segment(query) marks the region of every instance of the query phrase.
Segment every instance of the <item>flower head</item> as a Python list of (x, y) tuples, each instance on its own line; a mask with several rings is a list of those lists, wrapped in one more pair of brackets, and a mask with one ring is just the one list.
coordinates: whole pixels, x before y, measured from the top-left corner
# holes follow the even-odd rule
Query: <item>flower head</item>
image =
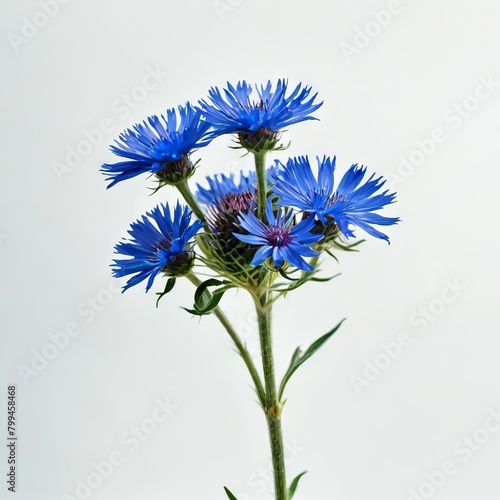
[(320, 254), (309, 247), (324, 236), (309, 232), (314, 225), (314, 217), (309, 217), (294, 225), (294, 214), (285, 212), (280, 208), (275, 216), (271, 202), (268, 198), (266, 209), (267, 223), (263, 222), (250, 212), (239, 216), (240, 226), (250, 234), (243, 234), (233, 233), (237, 238), (246, 243), (260, 247), (254, 255), (251, 265), (257, 266), (263, 263), (266, 259), (271, 258), (276, 268), (280, 268), (285, 261), (294, 266), (305, 271), (312, 271), (314, 267), (305, 261), (303, 257), (313, 257)]
[(202, 226), (201, 222), (197, 220), (190, 224), (192, 212), (186, 207), (182, 207), (178, 202), (175, 208), (172, 217), (168, 203), (164, 205), (159, 205), (131, 225), (128, 232), (131, 238), (118, 243), (115, 248), (116, 253), (132, 258), (121, 260), (113, 260), (113, 276), (118, 277), (133, 275), (127, 282), (122, 291), (124, 291), (148, 278), (146, 292), (150, 289), (154, 280), (158, 273), (162, 272), (169, 276), (178, 276), (186, 274), (192, 267), (194, 255), (189, 242)]
[(110, 150), (118, 156), (128, 159), (114, 164), (104, 164), (101, 169), (111, 182), (108, 188), (119, 182), (147, 172), (155, 174), (161, 180), (172, 183), (187, 178), (194, 171), (194, 167), (189, 159), (189, 155), (193, 149), (207, 145), (210, 141), (206, 134), (211, 125), (203, 119), (200, 111), (187, 103), (185, 107), (179, 106), (178, 110), (179, 120), (175, 109), (167, 110), (166, 117), (153, 115), (141, 124), (136, 124), (132, 129), (128, 129), (120, 135), (115, 145), (111, 146)]
[(326, 224), (333, 221), (344, 235), (348, 237), (354, 237), (351, 226), (358, 226), (372, 236), (389, 241), (388, 237), (373, 227), (373, 225), (390, 225), (395, 224), (401, 219), (392, 217), (384, 217), (374, 212), (395, 201), (396, 193), (388, 193), (388, 190), (376, 194), (386, 181), (380, 177), (376, 178), (374, 173), (362, 184), (367, 168), (356, 164), (352, 165), (342, 178), (336, 189), (334, 187), (335, 158), (317, 158), (318, 164), (318, 174), (316, 179), (313, 173), (307, 157), (298, 157), (289, 160), (278, 175), (273, 190), (280, 198), (279, 204), (291, 206), (308, 213), (314, 214), (321, 223)]
[(256, 175), (255, 171), (251, 171), (245, 174), (240, 170), (239, 179), (237, 182), (233, 171), (229, 175), (221, 174), (217, 174), (212, 177), (208, 176), (206, 177), (209, 187), (205, 188), (198, 184), (197, 183), (198, 191), (196, 195), (201, 203), (208, 205), (218, 202), (227, 195), (241, 194), (245, 192), (252, 193), (256, 190)]
[(305, 120), (316, 119), (310, 115), (321, 106), (323, 102), (314, 104), (317, 93), (307, 100), (311, 91), (311, 87), (303, 87), (299, 83), (287, 98), (287, 80), (278, 80), (275, 91), (269, 80), (266, 86), (256, 86), (256, 95), (251, 98), (252, 86), (243, 81), (238, 82), (236, 88), (228, 82), (223, 96), (218, 87), (212, 87), (209, 92), (210, 104), (204, 100), (199, 101), (202, 112), (207, 120), (214, 128), (213, 137), (224, 134), (237, 133), (241, 144), (248, 149), (274, 149), (279, 139), (279, 131), (288, 126)]
[[(198, 190), (196, 196), (199, 202), (208, 205), (216, 203), (228, 195), (232, 195), (248, 193), (253, 194), (257, 188), (257, 179), (255, 170), (252, 170), (245, 174), (242, 170), (239, 173), (239, 177), (237, 181), (233, 171), (229, 175), (223, 174), (217, 174), (213, 176), (207, 176), (206, 179), (209, 187), (206, 188), (197, 183)], [(279, 170), (279, 162), (275, 159), (275, 164), (269, 167), (266, 174), (269, 187), (271, 187), (276, 181)]]

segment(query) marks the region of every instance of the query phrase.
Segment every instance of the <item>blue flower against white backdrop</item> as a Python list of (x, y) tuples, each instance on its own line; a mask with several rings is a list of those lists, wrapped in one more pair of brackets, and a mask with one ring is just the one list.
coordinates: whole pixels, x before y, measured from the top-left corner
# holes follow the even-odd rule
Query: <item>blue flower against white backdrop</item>
[(277, 269), (285, 262), (305, 271), (313, 271), (313, 266), (306, 261), (303, 257), (315, 257), (320, 254), (311, 248), (312, 244), (316, 243), (324, 237), (319, 234), (314, 234), (310, 232), (314, 225), (314, 218), (311, 217), (294, 224), (295, 215), (290, 210), (287, 214), (281, 207), (275, 215), (270, 199), (268, 201), (266, 211), (266, 221), (259, 220), (253, 213), (240, 214), (240, 226), (250, 234), (233, 234), (240, 240), (258, 248), (250, 264), (256, 266), (264, 263), (270, 257)]
[(114, 260), (113, 269), (113, 276), (118, 277), (133, 275), (127, 282), (123, 291), (142, 282), (147, 278), (146, 292), (150, 289), (156, 276), (162, 272), (169, 277), (183, 274), (191, 269), (194, 255), (191, 243), (192, 239), (202, 226), (199, 220), (191, 221), (192, 213), (188, 207), (183, 207), (177, 202), (172, 216), (168, 203), (156, 207), (137, 221), (132, 223), (129, 231), (130, 239), (119, 242), (115, 247), (116, 253), (131, 258)]
[(307, 155), (289, 159), (285, 165), (281, 165), (273, 191), (279, 198), (279, 205), (294, 207), (304, 212), (313, 214), (323, 223), (332, 220), (337, 224), (341, 232), (347, 237), (354, 237), (352, 226), (358, 226), (372, 236), (389, 241), (388, 237), (373, 227), (375, 225), (382, 225), (386, 226), (396, 224), (400, 218), (382, 216), (376, 212), (395, 201), (395, 193), (391, 193), (387, 190), (377, 193), (386, 184), (382, 177), (375, 178), (375, 173), (363, 181), (368, 168), (356, 164), (352, 165), (342, 177), (336, 188), (334, 186), (334, 177), (336, 165), (336, 158), (325, 157), (321, 159), (317, 156), (318, 170), (317, 177), (313, 172)]
[(120, 182), (145, 173), (155, 174), (161, 179), (173, 174), (186, 177), (192, 174), (194, 170), (189, 159), (189, 155), (193, 150), (206, 146), (210, 141), (206, 133), (210, 128), (210, 124), (202, 119), (202, 115), (198, 109), (187, 102), (186, 106), (178, 106), (178, 117), (175, 109), (167, 110), (166, 115), (152, 116), (142, 123), (134, 125), (133, 129), (128, 129), (121, 134), (115, 145), (109, 147), (116, 156), (127, 158), (127, 160), (112, 164), (102, 164), (102, 170), (110, 182), (108, 188)]
[(199, 202), (208, 205), (218, 202), (222, 198), (229, 194), (240, 194), (244, 192), (254, 193), (256, 187), (256, 175), (255, 171), (251, 171), (246, 174), (240, 171), (238, 180), (236, 180), (234, 171), (228, 175), (224, 174), (217, 174), (213, 176), (207, 176), (206, 179), (209, 187), (206, 188), (197, 183), (198, 190), (196, 196)]
[(237, 133), (242, 146), (252, 149), (259, 148), (270, 142), (270, 148), (274, 149), (279, 138), (279, 132), (291, 125), (307, 120), (318, 120), (311, 115), (324, 103), (315, 103), (317, 94), (311, 95), (311, 87), (298, 84), (287, 97), (288, 82), (283, 79), (278, 81), (274, 89), (270, 81), (265, 85), (255, 85), (255, 92), (253, 87), (244, 80), (234, 85), (227, 83), (227, 88), (222, 91), (217, 87), (212, 87), (209, 91), (209, 99), (199, 101), (201, 111), (207, 121), (212, 124), (213, 130), (210, 136), (215, 137), (220, 135)]

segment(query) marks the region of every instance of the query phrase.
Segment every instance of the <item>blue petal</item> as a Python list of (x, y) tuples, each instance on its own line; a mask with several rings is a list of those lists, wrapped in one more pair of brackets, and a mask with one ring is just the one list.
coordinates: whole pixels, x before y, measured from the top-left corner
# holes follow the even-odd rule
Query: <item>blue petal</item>
[(259, 248), (254, 256), (253, 260), (251, 261), (251, 265), (257, 266), (258, 265), (262, 264), (265, 260), (271, 256), (273, 252), (273, 248), (270, 246), (266, 245)]

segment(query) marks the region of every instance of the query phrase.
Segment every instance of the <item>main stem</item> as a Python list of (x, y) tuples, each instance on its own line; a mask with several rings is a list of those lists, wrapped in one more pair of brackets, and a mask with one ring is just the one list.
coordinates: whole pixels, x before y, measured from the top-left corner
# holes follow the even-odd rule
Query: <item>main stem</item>
[(284, 456), (284, 450), (281, 423), (281, 416), (282, 406), (277, 397), (272, 346), (271, 313), (271, 304), (269, 300), (269, 291), (265, 289), (256, 300), (256, 307), (258, 318), (265, 386), (266, 398), (266, 403), (264, 409), (268, 426), (270, 441), (274, 473), (275, 491), (275, 496), (276, 500), (288, 500), (288, 494)]
[(265, 152), (258, 152), (254, 154), (256, 171), (257, 183), (257, 204), (258, 218), (262, 220), (263, 214), (265, 213), (267, 194), (267, 183), (265, 163)]

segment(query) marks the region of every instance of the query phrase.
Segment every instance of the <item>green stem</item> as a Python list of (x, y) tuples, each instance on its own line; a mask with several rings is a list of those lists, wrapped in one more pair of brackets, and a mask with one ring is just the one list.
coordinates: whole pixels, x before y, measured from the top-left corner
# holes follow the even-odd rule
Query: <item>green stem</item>
[[(250, 355), (244, 344), (224, 313), (223, 313), (218, 306), (214, 309), (213, 313), (219, 320), (226, 330), (238, 350), (238, 351), (246, 365), (254, 383), (257, 395), (262, 406), (265, 406), (265, 391), (261, 381), (260, 376)], [(203, 282), (193, 273), (191, 273), (186, 276), (196, 287), (200, 286)]]
[(309, 261), (309, 264), (314, 267), (315, 267), (319, 260), (320, 256), (318, 256), (320, 255), (312, 257)]
[(205, 217), (203, 211), (200, 206), (198, 202), (194, 196), (188, 184), (187, 180), (183, 181), (175, 184), (175, 185), (181, 194), (184, 198), (187, 204), (196, 216), (201, 222), (205, 222)]
[(262, 220), (263, 215), (265, 212), (267, 196), (267, 180), (265, 164), (265, 157), (266, 151), (262, 152), (258, 152), (254, 153), (257, 181), (257, 197), (258, 201), (257, 205), (258, 213), (258, 218)]
[(276, 500), (288, 500), (288, 492), (286, 480), (286, 472), (284, 458), (284, 450), (281, 423), (281, 416), (282, 406), (277, 397), (272, 346), (271, 315), (271, 303), (269, 299), (269, 290), (265, 289), (255, 300), (258, 319), (261, 349), (264, 375), (266, 398), (265, 410), (269, 433), (274, 473), (275, 487), (275, 496)]

